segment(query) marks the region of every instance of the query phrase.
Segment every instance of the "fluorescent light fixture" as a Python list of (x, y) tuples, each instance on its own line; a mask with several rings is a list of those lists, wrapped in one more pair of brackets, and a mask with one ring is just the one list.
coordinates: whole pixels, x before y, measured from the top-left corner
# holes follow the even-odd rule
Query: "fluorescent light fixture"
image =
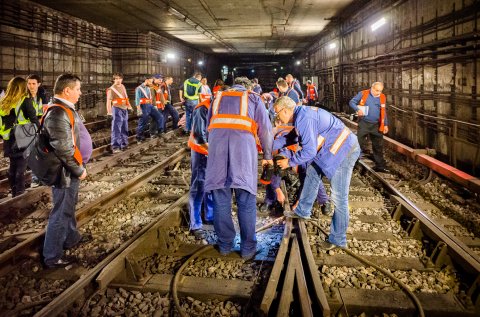
[(386, 23), (386, 20), (383, 16), (382, 18), (371, 25), (371, 30), (374, 31)]
[(184, 15), (175, 9), (171, 7), (169, 7), (168, 12), (169, 12), (176, 17), (182, 20), (186, 19), (185, 18), (185, 15)]
[(334, 49), (336, 47), (336, 43), (334, 42), (330, 44), (329, 43), (329, 48), (332, 49)]
[(252, 69), (251, 72), (254, 73), (256, 71)]
[(185, 18), (185, 22), (190, 25), (194, 27), (198, 26), (197, 25), (195, 22), (188, 18)]
[(296, 62), (296, 65), (300, 65), (301, 63), (300, 59), (299, 61), (298, 59)]
[(172, 53), (167, 53), (167, 58), (170, 59), (175, 59), (176, 57), (176, 55)]
[(203, 65), (203, 61), (199, 60), (201, 61), (198, 61), (198, 65)]

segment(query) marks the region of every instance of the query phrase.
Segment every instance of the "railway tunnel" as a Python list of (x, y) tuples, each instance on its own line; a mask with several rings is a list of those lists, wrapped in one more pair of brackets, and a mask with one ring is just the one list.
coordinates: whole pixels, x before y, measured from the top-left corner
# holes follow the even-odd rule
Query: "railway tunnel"
[[(0, 161), (0, 316), (477, 316), (480, 311), (480, 132), (478, 94), (478, 0), (333, 0), (269, 0), (234, 2), (213, 0), (65, 1), (0, 1), (0, 129), (5, 156)], [(60, 159), (68, 179), (79, 180), (74, 200), (59, 197), (73, 188), (40, 179), (28, 156), (9, 153), (20, 125), (36, 123), (18, 121), (19, 109), (40, 104), (37, 129), (47, 133), (57, 105), (74, 93), (74, 85), (58, 91), (64, 74), (82, 91), (70, 104), (78, 121), (65, 121), (67, 141), (80, 123), (91, 138), (90, 156), (77, 166), (86, 173), (77, 175)], [(59, 223), (80, 238), (71, 244), (65, 232), (55, 258), (49, 259), (50, 237)], [(12, 107), (8, 104), (15, 78), (24, 85), (25, 97)], [(74, 201), (68, 220), (57, 220), (62, 201)], [(13, 116), (12, 132), (5, 135), (7, 116)], [(28, 145), (37, 146), (41, 133)], [(342, 241), (333, 233), (341, 227)], [(22, 177), (15, 175), (23, 161)], [(33, 93), (30, 82), (40, 84)], [(203, 121), (202, 137), (197, 134)], [(73, 141), (73, 148), (84, 149)]]

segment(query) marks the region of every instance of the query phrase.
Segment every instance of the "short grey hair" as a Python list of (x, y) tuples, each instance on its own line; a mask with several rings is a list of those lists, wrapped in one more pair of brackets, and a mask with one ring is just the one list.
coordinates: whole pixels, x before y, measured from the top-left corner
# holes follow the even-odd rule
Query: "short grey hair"
[(373, 87), (377, 85), (381, 85), (383, 88), (384, 86), (383, 82), (377, 82), (379, 81), (372, 83), (371, 87), (373, 88)]
[(244, 86), (244, 87), (248, 89), (252, 87), (252, 82), (246, 77), (236, 77), (234, 81), (235, 84)]
[(278, 107), (285, 108), (292, 110), (295, 108), (296, 104), (290, 97), (286, 96), (281, 96), (283, 97), (278, 98), (274, 104), (274, 108)]

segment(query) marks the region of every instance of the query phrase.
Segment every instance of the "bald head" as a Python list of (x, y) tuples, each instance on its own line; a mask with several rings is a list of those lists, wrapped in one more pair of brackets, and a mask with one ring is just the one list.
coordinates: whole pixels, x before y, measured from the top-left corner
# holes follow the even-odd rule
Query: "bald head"
[(294, 78), (291, 74), (287, 74), (285, 78), (286, 82), (287, 80), (287, 83), (291, 84), (289, 83), (293, 82)]

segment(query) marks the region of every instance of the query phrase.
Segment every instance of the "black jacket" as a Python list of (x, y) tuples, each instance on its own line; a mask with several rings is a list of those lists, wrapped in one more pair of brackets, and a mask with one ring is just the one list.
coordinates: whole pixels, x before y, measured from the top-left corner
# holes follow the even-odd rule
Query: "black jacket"
[[(28, 119), (39, 127), (39, 121), (36, 115), (36, 111), (33, 106), (31, 98), (25, 98), (20, 108), (23, 113), (24, 117)], [(9, 140), (4, 140), (4, 157), (18, 157), (22, 156), (23, 151), (18, 151), (15, 146), (15, 137), (12, 129), (11, 131)], [(16, 118), (15, 109), (12, 109), (8, 115), (2, 117), (2, 121), (5, 125), (5, 129), (12, 128), (16, 122)]]
[[(59, 107), (55, 107), (49, 109), (44, 121), (41, 133), (43, 134), (48, 142), (49, 146), (55, 153), (62, 163), (63, 168), (60, 172), (57, 183), (53, 185), (56, 187), (69, 187), (70, 183), (70, 177), (79, 177), (83, 174), (85, 167), (78, 164), (74, 158), (75, 149), (74, 148), (69, 117), (65, 110)], [(72, 110), (75, 122), (74, 134), (76, 146), (80, 148), (80, 135), (78, 126), (80, 119), (76, 111), (61, 101), (54, 98), (52, 103), (61, 104)]]

